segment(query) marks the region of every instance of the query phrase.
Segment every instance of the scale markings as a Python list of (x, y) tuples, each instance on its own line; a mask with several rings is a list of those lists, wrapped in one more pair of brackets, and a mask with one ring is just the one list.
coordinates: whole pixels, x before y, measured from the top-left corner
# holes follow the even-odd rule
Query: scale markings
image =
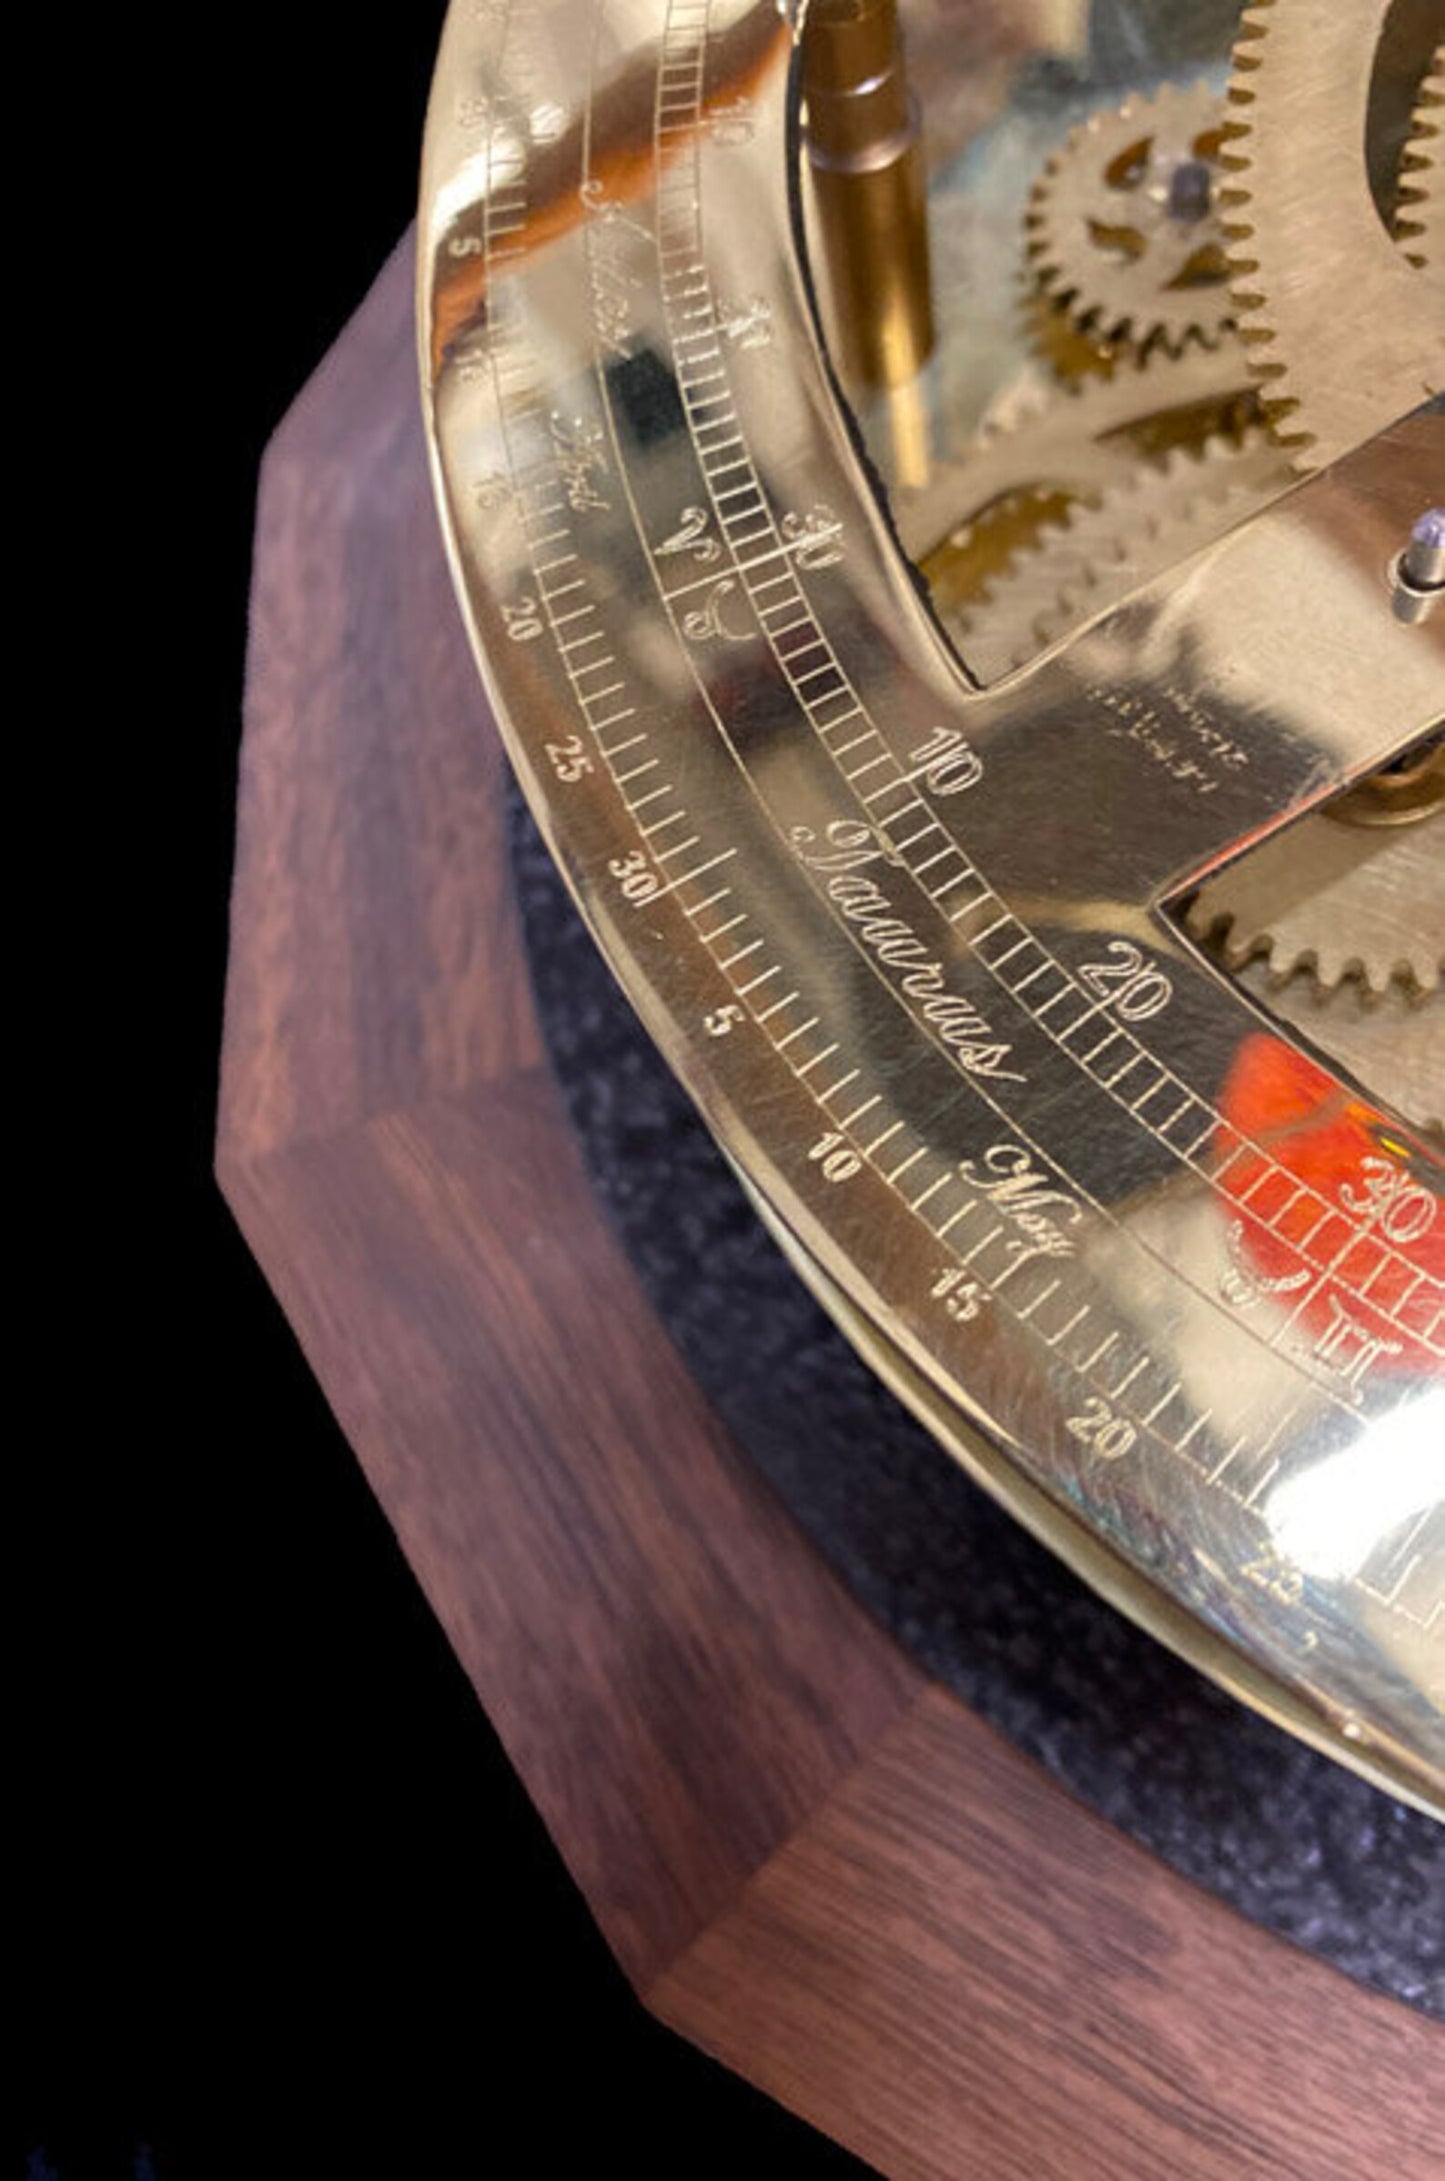
[(1026, 1322), (1041, 1305), (1055, 1294), (1061, 1284), (1060, 1278), (1055, 1277), (1048, 1285), (1034, 1295), (1029, 1303), (1015, 1311), (1020, 1322)]
[(723, 886), (710, 895), (701, 903), (695, 905), (688, 911), (689, 915), (695, 918), (700, 915), (708, 908), (731, 895), (732, 889), (728, 886)]
[(971, 1265), (974, 1261), (1005, 1229), (1004, 1223), (1000, 1222), (965, 1254), (961, 1262), (966, 1266)]
[(741, 912), (737, 915), (718, 927), (711, 934), (703, 935), (704, 943), (710, 946), (723, 936), (748, 920), (747, 912)]
[(1151, 1358), (1144, 1356), (1137, 1361), (1111, 1390), (1110, 1399), (1119, 1400), (1149, 1366)]
[(878, 1150), (893, 1138), (904, 1125), (901, 1118), (893, 1122), (865, 1147), (863, 1155), (871, 1159)]
[(1175, 1380), (1160, 1399), (1155, 1404), (1140, 1420), (1145, 1427), (1152, 1428), (1157, 1418), (1180, 1391), (1180, 1382)]
[(1046, 1345), (1055, 1350), (1059, 1345), (1090, 1313), (1091, 1305), (1085, 1304), (1079, 1308), (1067, 1322), (1052, 1335), (1047, 1338)]

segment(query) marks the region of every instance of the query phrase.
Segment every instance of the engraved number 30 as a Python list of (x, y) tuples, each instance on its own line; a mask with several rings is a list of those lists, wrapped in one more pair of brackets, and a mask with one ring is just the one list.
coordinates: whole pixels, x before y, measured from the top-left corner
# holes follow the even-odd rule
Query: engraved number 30
[(661, 883), (642, 851), (633, 851), (624, 856), (611, 859), (608, 866), (609, 872), (619, 882), (619, 889), (625, 899), (634, 904), (640, 904), (654, 898), (661, 889)]

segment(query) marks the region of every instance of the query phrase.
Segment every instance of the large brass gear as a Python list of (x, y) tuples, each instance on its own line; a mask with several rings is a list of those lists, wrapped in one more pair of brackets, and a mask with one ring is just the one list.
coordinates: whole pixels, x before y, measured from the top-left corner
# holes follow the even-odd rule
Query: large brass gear
[(1079, 506), (1045, 532), (1038, 546), (993, 580), (975, 606), (944, 620), (972, 665), (986, 681), (996, 678), (1233, 527), (1288, 483), (1288, 465), (1269, 437), (1258, 427), (1237, 443), (1215, 437), (1193, 452), (1179, 448), (1158, 464), (1137, 464), (1091, 505)]
[(1396, 828), (1349, 827), (1315, 813), (1279, 833), (1207, 882), (1188, 913), (1188, 926), (1197, 937), (1216, 936), (1229, 967), (1262, 955), (1277, 979), (1309, 966), (1322, 986), (1332, 988), (1353, 971), (1377, 996), (1398, 978), (1424, 994), (1437, 990), (1445, 961), (1445, 923), (1438, 900), (1438, 876), (1445, 853), (1445, 810), (1415, 826)]
[(1231, 286), (1241, 331), (1268, 395), (1279, 435), (1300, 470), (1327, 465), (1445, 387), (1445, 266), (1417, 265), (1387, 230), (1372, 197), (1366, 157), (1371, 76), (1391, 0), (1354, 0), (1324, 8), (1290, 0), (1256, 0), (1243, 16), (1230, 87), (1224, 162), (1233, 178), (1219, 193), (1230, 248)]
[(1424, 999), (1396, 978), (1377, 995), (1353, 977), (1334, 987), (1323, 986), (1307, 962), (1282, 979), (1262, 953), (1237, 966), (1234, 980), (1277, 1017), (1298, 1030), (1421, 1129), (1437, 1139), (1445, 1138), (1445, 998), (1438, 992)]
[(1399, 196), (1396, 209), (1396, 233), (1410, 262), (1420, 268), (1445, 268), (1445, 44), (1436, 53), (1430, 72), (1422, 83), (1401, 168)]
[(1158, 345), (1176, 354), (1193, 342), (1218, 340), (1231, 317), (1224, 238), (1216, 207), (1222, 121), (1219, 99), (1206, 85), (1166, 85), (1148, 97), (1130, 97), (1121, 108), (1097, 112), (1073, 131), (1036, 183), (1027, 215), (1028, 253), (1044, 293), (1066, 307), (1073, 324), (1106, 341), (1128, 340), (1139, 351)]
[(1008, 422), (985, 427), (955, 456), (937, 464), (926, 485), (895, 490), (889, 501), (904, 550), (935, 579), (937, 558), (968, 549), (968, 533), (986, 514), (1010, 501), (1031, 500), (1042, 516), (1061, 516), (1073, 502), (1091, 503), (1130, 475), (1157, 441), (1167, 445), (1171, 420), (1196, 438), (1218, 429), (1241, 428), (1256, 411), (1247, 363), (1235, 343), (1216, 350), (1197, 349), (1178, 359), (1155, 357), (1145, 363), (1121, 362), (1110, 379), (1092, 378), (1062, 390), (1033, 377), (1007, 409)]

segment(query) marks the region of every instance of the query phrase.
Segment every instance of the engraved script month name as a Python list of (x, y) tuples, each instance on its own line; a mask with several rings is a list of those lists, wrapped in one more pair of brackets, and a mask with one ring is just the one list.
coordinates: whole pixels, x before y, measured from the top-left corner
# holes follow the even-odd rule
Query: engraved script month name
[(600, 178), (590, 176), (579, 185), (579, 198), (589, 216), (585, 246), (594, 327), (604, 348), (620, 359), (629, 360), (634, 352), (636, 298), (644, 283), (630, 261), (640, 249), (649, 250), (653, 239), (648, 229), (614, 200), (608, 198)]
[(1009, 1245), (1016, 1267), (1036, 1257), (1069, 1258), (1076, 1254), (1076, 1245), (1064, 1230), (1082, 1219), (1082, 1208), (1074, 1194), (1057, 1186), (1055, 1178), (1037, 1165), (1030, 1150), (1010, 1140), (992, 1144), (980, 1160), (968, 1157), (958, 1162), (959, 1175), (1018, 1229)]

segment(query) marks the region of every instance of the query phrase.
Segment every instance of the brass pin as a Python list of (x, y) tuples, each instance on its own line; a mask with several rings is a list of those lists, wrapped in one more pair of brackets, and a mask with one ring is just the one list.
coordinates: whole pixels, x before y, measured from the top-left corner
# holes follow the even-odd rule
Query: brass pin
[(908, 89), (896, 0), (813, 0), (803, 36), (802, 71), (806, 139), (843, 375), (870, 386), (895, 387), (917, 375), (935, 340), (925, 207), (925, 177), (917, 102)]

